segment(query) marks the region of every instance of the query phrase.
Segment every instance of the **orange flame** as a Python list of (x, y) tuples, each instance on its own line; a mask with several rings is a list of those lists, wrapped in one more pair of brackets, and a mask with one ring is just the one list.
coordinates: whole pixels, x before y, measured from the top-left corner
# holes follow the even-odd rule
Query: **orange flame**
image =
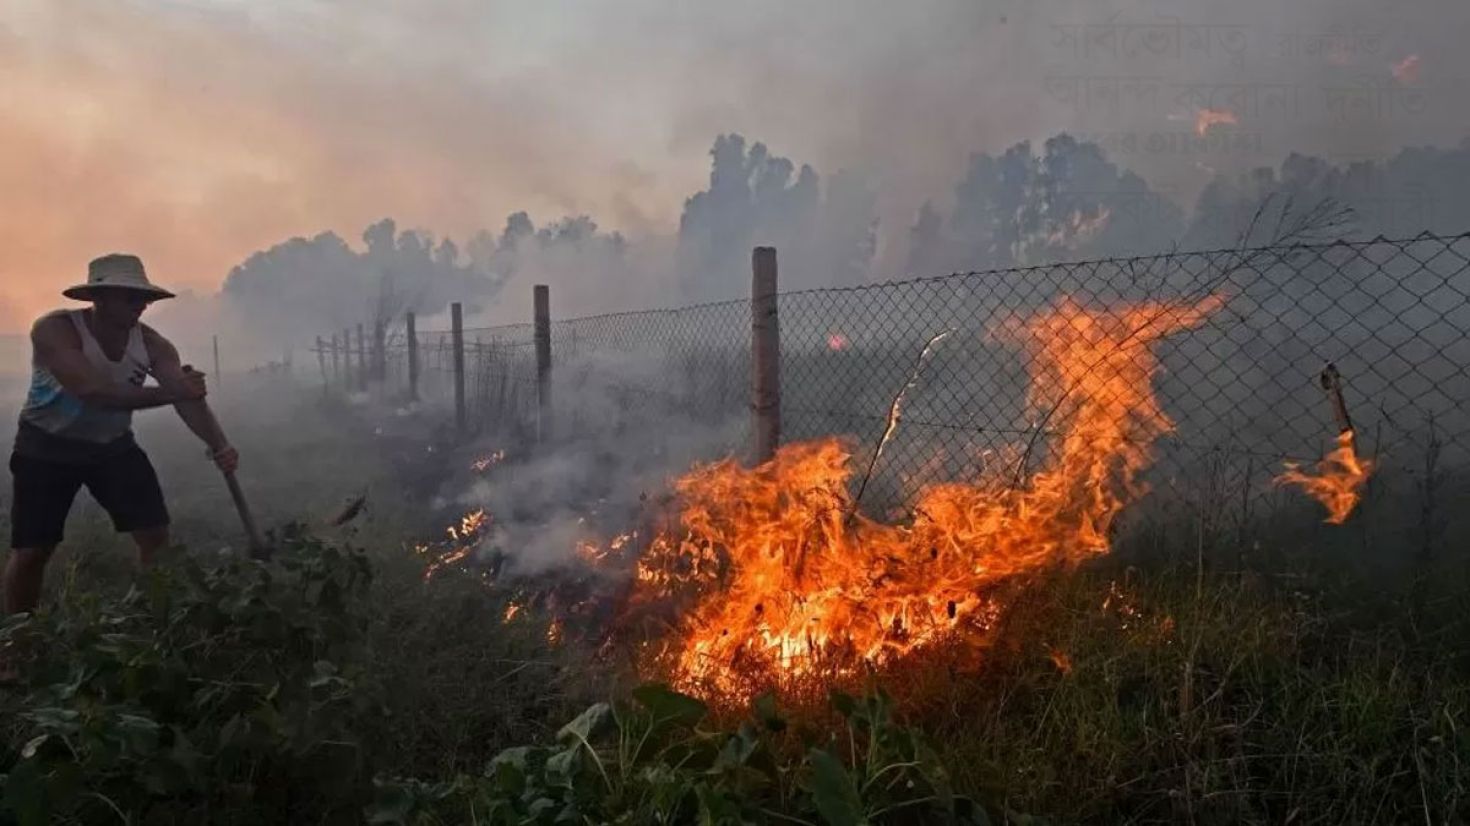
[(1109, 311), (1084, 308), (1071, 299), (999, 334), (1022, 348), (1032, 360), (1028, 408), (1061, 435), (1040, 446), (1037, 471), (1022, 485), (1012, 487), (998, 473), (970, 484), (939, 484), (922, 489), (910, 524), (886, 524), (852, 512), (851, 455), (842, 442), (832, 438), (784, 446), (771, 461), (751, 469), (729, 461), (699, 467), (676, 482), (682, 538), (660, 533), (639, 560), (633, 601), (684, 600), (674, 633), (659, 663), (683, 687), (739, 697), (761, 676), (807, 676), (819, 673), (849, 673), (864, 662), (878, 665), (950, 636), (982, 634), (995, 620), (996, 605), (987, 593), (1008, 577), (1061, 563), (1075, 563), (1109, 550), (1108, 532), (1122, 507), (1145, 490), (1138, 476), (1151, 459), (1153, 441), (1173, 427), (1151, 390), (1158, 363), (1148, 346), (1164, 335), (1200, 324), (1222, 301), (1212, 298), (1195, 304), (1146, 303)]
[(1391, 66), (1391, 73), (1398, 82), (1404, 85), (1413, 85), (1418, 82), (1421, 60), (1418, 54), (1412, 54)]
[(417, 554), (429, 560), (422, 579), (427, 582), (440, 570), (447, 566), (458, 564), (466, 559), (472, 552), (478, 543), (482, 532), (489, 527), (491, 517), (482, 509), (477, 509), (464, 515), (457, 524), (449, 525), (445, 531), (449, 541), (435, 544), (417, 544), (414, 549)]
[(1238, 119), (1235, 113), (1226, 109), (1217, 109), (1203, 108), (1196, 113), (1195, 124), (1196, 135), (1203, 138), (1211, 128), (1217, 125), (1238, 125)]
[(1360, 490), (1372, 472), (1374, 463), (1356, 456), (1353, 430), (1344, 430), (1337, 437), (1337, 448), (1326, 455), (1318, 465), (1316, 476), (1301, 472), (1297, 463), (1285, 463), (1287, 470), (1273, 480), (1277, 485), (1297, 485), (1328, 509), (1327, 524), (1343, 524), (1360, 500)]
[(478, 458), (471, 463), (470, 469), (478, 473), (483, 473), (490, 468), (504, 460), (505, 456), (505, 450), (499, 450)]

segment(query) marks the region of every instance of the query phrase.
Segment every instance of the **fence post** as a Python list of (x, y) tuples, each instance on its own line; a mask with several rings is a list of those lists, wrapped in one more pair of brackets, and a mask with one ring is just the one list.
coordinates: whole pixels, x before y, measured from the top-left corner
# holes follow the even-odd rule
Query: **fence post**
[(463, 437), (466, 427), (465, 392), (465, 359), (463, 329), (462, 306), (459, 302), (451, 303), (451, 322), (452, 332), (455, 410), (457, 433)]
[(758, 247), (753, 250), (752, 315), (752, 404), (755, 445), (754, 459), (757, 464), (772, 459), (780, 441), (780, 344), (777, 295), (777, 250), (771, 247)]
[(373, 346), (375, 355), (373, 364), (375, 380), (380, 383), (386, 383), (387, 358), (386, 353), (386, 324), (384, 320), (376, 319), (374, 329), (374, 339)]
[(537, 401), (537, 440), (542, 443), (551, 437), (551, 407), (550, 388), (551, 366), (551, 339), (549, 305), (549, 286), (536, 284), (533, 288), (534, 333), (536, 364)]
[(358, 374), (357, 383), (359, 390), (366, 392), (368, 388), (369, 369), (368, 365), (366, 340), (363, 323), (356, 324), (357, 340)]
[(325, 397), (328, 393), (330, 380), (327, 371), (325, 349), (323, 339), (319, 335), (315, 337), (316, 351), (323, 382), (323, 393)]
[(335, 386), (340, 387), (340, 379), (341, 375), (338, 337), (335, 331), (331, 337), (331, 362), (332, 366), (331, 379), (331, 383)]
[(418, 401), (418, 383), (419, 375), (418, 346), (416, 336), (416, 320), (414, 312), (408, 312), (405, 319), (406, 325), (406, 338), (410, 400)]
[(222, 380), (220, 363), (218, 335), (212, 336), (213, 352), (214, 381), (217, 388), (222, 386)]
[(352, 362), (352, 348), (351, 327), (343, 329), (343, 357), (344, 363), (343, 380), (341, 388), (344, 393), (349, 393), (354, 390), (356, 381), (354, 377)]

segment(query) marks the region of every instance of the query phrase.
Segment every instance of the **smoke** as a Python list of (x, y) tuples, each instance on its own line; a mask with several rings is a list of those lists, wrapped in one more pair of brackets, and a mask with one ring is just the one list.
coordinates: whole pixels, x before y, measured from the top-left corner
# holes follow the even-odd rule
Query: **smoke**
[(803, 164), (798, 171), (792, 160), (772, 154), (761, 141), (748, 146), (743, 135), (719, 135), (710, 152), (712, 163), (708, 187), (686, 199), (679, 227), (679, 268), (686, 301), (708, 301), (743, 297), (748, 291), (750, 250), (755, 246), (775, 246), (782, 252), (789, 276), (784, 280), (785, 289), (803, 289), (849, 285), (867, 280), (876, 248), (876, 198), (869, 184), (858, 174), (840, 171), (825, 184), (811, 165)]
[[(490, 439), (462, 453), (456, 461), (468, 469), (476, 458), (508, 449), (510, 458), (478, 472), (472, 470), (447, 481), (436, 505), (466, 510), (483, 509), (491, 516), (491, 529), (479, 551), (504, 555), (521, 575), (575, 563), (578, 541), (599, 541), (615, 534), (637, 530), (640, 515), (647, 514), (674, 475), (683, 473), (694, 462), (722, 458), (740, 451), (747, 422), (740, 406), (701, 415), (690, 407), (690, 399), (677, 393), (659, 393), (659, 388), (673, 387), (668, 362), (661, 354), (631, 352), (595, 352), (558, 366), (552, 391), (558, 413), (552, 426), (555, 436), (531, 452), (516, 455), (521, 446)], [(464, 475), (479, 476), (466, 484)]]
[[(740, 298), (748, 291), (750, 249), (771, 244), (780, 250), (783, 291), (848, 286), (883, 279), (877, 252), (884, 229), (876, 215), (876, 191), (862, 174), (841, 172), (825, 177), (809, 164), (798, 164), (737, 133), (714, 140), (708, 186), (686, 199), (678, 234), (631, 237), (601, 228), (591, 216), (565, 217), (538, 227), (526, 211), (512, 213), (497, 233), (480, 230), (461, 245), (422, 230), (399, 230), (391, 218), (369, 225), (356, 249), (332, 232), (292, 239), (252, 254), (232, 269), (218, 297), (187, 294), (160, 309), (157, 323), (202, 353), (211, 333), (224, 336), (240, 363), (259, 363), (357, 324), (398, 323), (407, 310), (419, 314), (422, 329), (444, 329), (450, 301), (465, 303), (467, 328), (529, 322), (531, 284), (551, 286), (553, 318), (573, 318), (611, 311)], [(1388, 159), (1340, 163), (1295, 153), (1280, 165), (1212, 179), (1192, 205), (1184, 205), (1112, 159), (1105, 147), (1064, 134), (1045, 140), (1039, 153), (1025, 140), (996, 155), (973, 153), (947, 198), (925, 201), (904, 234), (906, 276), (1156, 253), (1174, 248), (1214, 249), (1238, 244), (1263, 202), (1306, 208), (1330, 200), (1351, 209), (1354, 219), (1342, 234), (1362, 238), (1462, 231), (1470, 217), (1470, 197), (1452, 182), (1470, 172), (1470, 138), (1456, 148), (1409, 148)]]
[[(454, 296), (480, 305), (483, 322), (526, 318), (525, 282), (552, 281), (558, 315), (742, 295), (750, 245), (780, 246), (785, 287), (831, 286), (942, 269), (1152, 250), (1179, 238), (1201, 191), (1213, 208), (1295, 153), (1345, 169), (1355, 162), (1410, 157), (1418, 146), (1456, 147), (1467, 128), (1458, 92), (1470, 72), (1457, 35), (1470, 20), (1470, 8), (1457, 0), (1434, 0), (1390, 8), (1367, 0), (1235, 3), (1044, 2), (754, 3), (674, 9), (645, 0), (610, 6), (441, 2), (410, 7), (382, 2), (297, 4), (14, 2), (0, 12), (0, 100), (8, 114), (0, 129), (0, 202), (12, 219), (0, 231), (0, 300), (18, 308), (0, 323), (19, 330), (101, 251), (138, 251), (158, 281), (208, 297), (252, 249), (272, 254), (249, 269), (322, 262), (326, 275), (299, 275), (326, 294), (346, 270), (367, 287), (340, 307), (268, 305), (232, 296), (210, 325), (236, 325), (277, 350), (272, 324), (310, 335), (370, 310), (382, 273), (362, 272), (357, 234), (384, 215), (434, 232), (427, 270), (470, 269), (504, 287)], [(534, 243), (512, 273), (469, 253), (481, 231), (518, 212), (595, 223), (594, 242)], [(453, 268), (433, 263), (442, 237), (457, 239)], [(1027, 168), (1021, 180), (984, 182), (1014, 162)], [(1466, 217), (1456, 202), (1434, 220), (1451, 227)], [(1204, 110), (1227, 113), (1198, 136), (1195, 123)], [(275, 249), (298, 237), (305, 250)], [(712, 164), (701, 157), (717, 134)], [(1063, 133), (1075, 144), (1052, 150)]]
[(603, 231), (593, 219), (585, 215), (564, 217), (538, 228), (525, 211), (511, 214), (497, 237), (481, 231), (470, 242), (471, 258), (481, 261), (504, 282), (518, 288), (500, 295), (467, 322), (470, 326), (528, 322), (531, 312), (530, 284), (548, 285), (558, 318), (607, 311), (609, 295), (618, 294), (633, 307), (664, 300), (664, 289), (672, 275), (668, 261), (659, 251), (659, 244), (651, 239), (634, 249), (621, 233)]
[(1456, 235), (1470, 227), (1470, 195), (1456, 183), (1470, 173), (1470, 137), (1454, 148), (1427, 147), (1406, 149), (1389, 158), (1337, 164), (1319, 157), (1293, 153), (1277, 169), (1262, 167), (1243, 175), (1215, 178), (1202, 193), (1194, 209), (1184, 244), (1194, 248), (1214, 248), (1234, 244), (1259, 205), (1269, 198), (1307, 206), (1331, 199), (1352, 210), (1356, 221), (1348, 234), (1362, 239), (1376, 236), (1409, 237), (1425, 231)]
[(954, 210), (947, 218), (927, 201), (909, 232), (909, 273), (934, 274), (956, 270), (999, 268), (1046, 263), (1057, 260), (1114, 256), (1166, 248), (1183, 230), (1183, 209), (1153, 191), (1142, 178), (1113, 164), (1099, 146), (1062, 135), (1047, 140), (1042, 155), (1035, 155), (1029, 142), (1018, 143), (997, 158), (980, 152), (971, 157), (965, 177), (954, 187)]

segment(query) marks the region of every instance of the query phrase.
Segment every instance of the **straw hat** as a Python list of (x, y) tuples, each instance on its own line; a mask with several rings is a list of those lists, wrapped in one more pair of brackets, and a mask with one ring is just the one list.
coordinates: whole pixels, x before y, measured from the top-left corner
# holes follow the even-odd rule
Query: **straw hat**
[(65, 297), (78, 300), (92, 300), (97, 289), (126, 289), (145, 293), (154, 300), (173, 298), (175, 294), (150, 283), (141, 261), (136, 255), (110, 254), (90, 261), (87, 282), (67, 288), (62, 293)]

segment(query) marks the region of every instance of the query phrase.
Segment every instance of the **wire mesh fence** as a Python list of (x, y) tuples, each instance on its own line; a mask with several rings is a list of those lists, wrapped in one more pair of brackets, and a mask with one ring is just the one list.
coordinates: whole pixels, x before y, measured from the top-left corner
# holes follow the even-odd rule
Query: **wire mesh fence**
[[(1338, 431), (1317, 379), (1325, 363), (1334, 363), (1342, 375), (1361, 450), (1383, 463), (1412, 463), (1430, 449), (1446, 464), (1463, 463), (1470, 448), (1470, 235), (1413, 238), (1193, 252), (980, 272), (779, 295), (783, 439), (839, 435), (868, 452), (883, 439), (895, 395), (908, 384), (902, 416), (874, 473), (873, 484), (889, 501), (901, 501), (922, 483), (974, 477), (996, 458), (1058, 438), (1056, 417), (1037, 416), (1038, 384), (1076, 380), (1045, 373), (1011, 332), (1066, 304), (1095, 311), (1155, 304), (1174, 314), (1210, 300), (1205, 317), (1149, 344), (1160, 368), (1151, 375), (1156, 398), (1175, 427), (1157, 443), (1153, 474), (1170, 479), (1206, 466), (1250, 477), (1292, 461), (1320, 459)], [(726, 424), (719, 449), (737, 453), (750, 433), (751, 303), (738, 301), (668, 310), (623, 313), (551, 322), (552, 412), (559, 437)], [(539, 408), (533, 324), (464, 330), (466, 402), (471, 423), (510, 433), (531, 433)], [(421, 395), (444, 400), (453, 387), (452, 336), (447, 330), (419, 333)], [(400, 340), (387, 348), (388, 383), (406, 386), (406, 349)], [(916, 374), (916, 359), (935, 335), (948, 331)]]

